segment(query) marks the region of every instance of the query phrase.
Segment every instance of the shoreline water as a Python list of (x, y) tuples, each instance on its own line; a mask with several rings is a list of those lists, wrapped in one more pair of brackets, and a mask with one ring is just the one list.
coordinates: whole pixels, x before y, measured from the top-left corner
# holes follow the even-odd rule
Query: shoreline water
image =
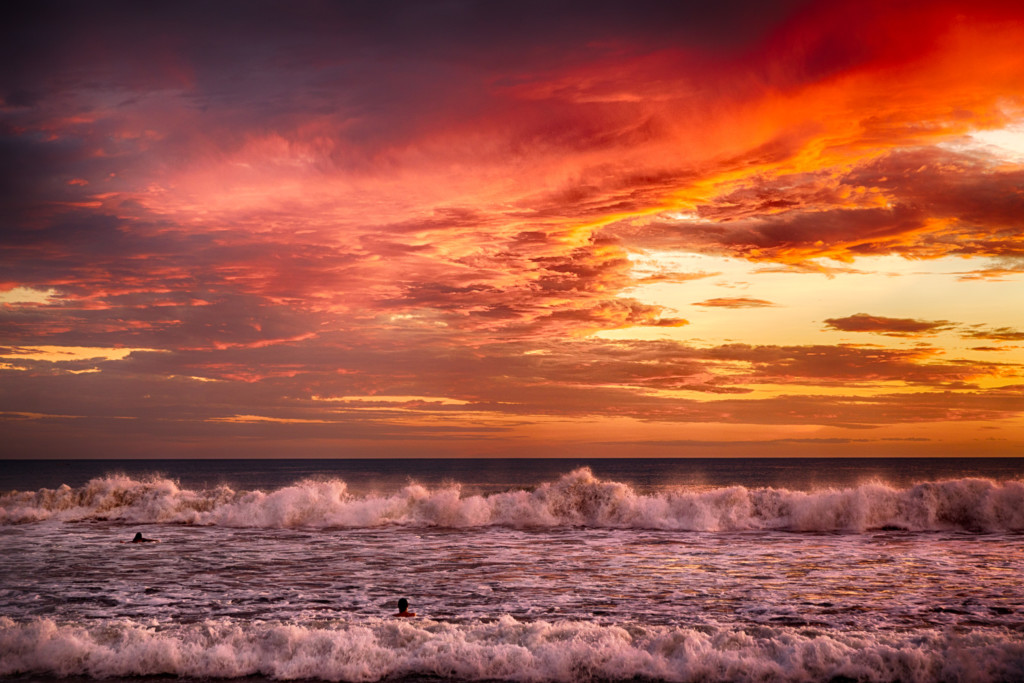
[[(457, 625), (427, 620), (299, 627), (288, 624), (205, 623), (164, 630), (138, 626), (104, 625), (97, 627), (29, 623), (20, 629), (47, 633), (29, 633), (27, 639), (46, 640), (45, 646), (11, 644), (13, 627), (0, 620), (0, 639), (7, 658), (0, 680), (32, 680), (69, 675), (71, 680), (183, 680), (260, 681), (264, 680), (395, 681), (581, 681), (761, 681), (765, 680), (1016, 681), (1024, 670), (1024, 644), (1018, 634), (1006, 631), (920, 630), (913, 633), (827, 632), (815, 628), (771, 627), (732, 629), (649, 627), (633, 624), (612, 627), (572, 621), (522, 623), (508, 617), (496, 620)], [(59, 652), (61, 659), (46, 659)]]

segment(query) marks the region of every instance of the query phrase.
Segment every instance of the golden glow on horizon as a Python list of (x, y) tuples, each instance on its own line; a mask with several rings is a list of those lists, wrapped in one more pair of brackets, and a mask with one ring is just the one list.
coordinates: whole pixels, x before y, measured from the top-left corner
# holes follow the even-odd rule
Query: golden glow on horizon
[(154, 352), (159, 350), (143, 348), (112, 348), (68, 346), (45, 346), (8, 347), (5, 349), (0, 346), (0, 358), (16, 360), (58, 362), (81, 361), (98, 361), (121, 360), (136, 352)]
[(366, 396), (352, 396), (330, 397), (312, 396), (313, 401), (320, 401), (350, 403), (376, 403), (389, 404), (393, 403), (404, 404), (410, 403), (446, 405), (467, 405), (468, 401), (444, 397), (418, 396), (378, 395), (370, 395)]
[(53, 414), (30, 412), (22, 412), (0, 411), (0, 419), (9, 420), (45, 420), (50, 419), (73, 420), (82, 419), (86, 416), (78, 415), (71, 415)]
[(0, 304), (6, 305), (23, 304), (46, 304), (50, 302), (51, 298), (55, 296), (55, 291), (51, 289), (42, 290), (30, 287), (22, 287), (18, 286), (4, 291), (0, 291)]
[(262, 423), (285, 424), (327, 424), (331, 421), (320, 419), (292, 418), (285, 418), (255, 415), (235, 415), (227, 417), (212, 417), (206, 418), (206, 422), (223, 423), (254, 424)]

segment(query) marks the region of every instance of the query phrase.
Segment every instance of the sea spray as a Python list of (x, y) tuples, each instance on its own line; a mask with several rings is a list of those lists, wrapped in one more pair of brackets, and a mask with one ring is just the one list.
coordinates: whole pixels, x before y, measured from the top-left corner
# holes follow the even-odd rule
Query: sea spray
[(705, 489), (678, 487), (645, 494), (624, 483), (600, 479), (582, 467), (532, 489), (518, 489), (486, 495), (465, 495), (457, 484), (430, 488), (413, 482), (385, 494), (351, 495), (345, 482), (337, 479), (305, 480), (272, 490), (235, 490), (227, 486), (196, 490), (181, 488), (175, 481), (157, 476), (135, 479), (122, 475), (94, 478), (83, 486), (0, 494), (0, 524), (15, 524), (46, 520), (111, 520), (129, 523), (173, 523), (248, 528), (363, 528), (393, 525), (459, 528), (497, 526), (520, 528), (574, 527), (706, 531), (782, 530), (796, 532), (846, 531), (858, 532), (878, 529), (992, 531), (1024, 531), (1024, 482), (968, 478), (922, 483), (900, 489), (879, 481), (845, 488), (825, 488), (811, 491), (733, 486)]

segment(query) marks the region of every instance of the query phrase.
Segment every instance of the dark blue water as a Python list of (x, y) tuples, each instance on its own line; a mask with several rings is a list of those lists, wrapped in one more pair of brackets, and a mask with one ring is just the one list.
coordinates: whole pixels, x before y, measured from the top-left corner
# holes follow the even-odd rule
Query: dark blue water
[(1024, 478), (1024, 458), (861, 458), (615, 459), (376, 459), (186, 460), (0, 460), (0, 491), (81, 486), (94, 478), (116, 472), (133, 477), (155, 474), (175, 479), (185, 488), (208, 488), (224, 484), (235, 488), (269, 490), (311, 478), (340, 478), (355, 492), (388, 491), (411, 481), (430, 486), (459, 481), (469, 493), (488, 493), (538, 485), (579, 467), (589, 467), (598, 478), (625, 482), (641, 492), (676, 486), (732, 486), (785, 488), (803, 490), (827, 487), (848, 487), (876, 479), (900, 487), (922, 482), (975, 477), (1000, 481)]

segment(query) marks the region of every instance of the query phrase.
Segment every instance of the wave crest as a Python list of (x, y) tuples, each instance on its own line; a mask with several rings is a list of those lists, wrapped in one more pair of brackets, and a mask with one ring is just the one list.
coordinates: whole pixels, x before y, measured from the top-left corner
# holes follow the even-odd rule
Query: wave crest
[(177, 523), (239, 527), (285, 528), (371, 527), (395, 524), (414, 526), (467, 527), (498, 525), (521, 528), (570, 526), (705, 531), (771, 530), (806, 531), (861, 531), (877, 529), (1000, 531), (1024, 531), (1024, 482), (963, 479), (924, 483), (901, 489), (877, 482), (847, 488), (810, 491), (735, 486), (706, 490), (675, 488), (649, 494), (640, 493), (625, 483), (598, 479), (588, 468), (580, 468), (530, 490), (517, 490), (487, 495), (465, 495), (457, 484), (432, 489), (413, 482), (387, 495), (352, 495), (343, 480), (307, 480), (271, 491), (236, 491), (226, 486), (200, 490), (181, 489), (175, 481), (158, 477), (134, 479), (119, 474), (93, 479), (83, 486), (0, 494), (0, 524), (15, 524), (49, 519), (70, 520), (102, 519), (139, 523)]
[(870, 681), (1021, 680), (1024, 675), (1024, 642), (1005, 631), (972, 632), (854, 633), (813, 634), (780, 627), (750, 630), (673, 627), (608, 626), (585, 622), (519, 622), (507, 616), (490, 623), (453, 624), (429, 621), (374, 620), (358, 624), (322, 624), (314, 627), (285, 624), (209, 621), (177, 627), (119, 621), (85, 625), (60, 624), (48, 619), (19, 622), (0, 616), (0, 676), (27, 674), (86, 675), (94, 677), (171, 675), (200, 678), (236, 678), (257, 675), (286, 680), (370, 681), (407, 676), (429, 676), (460, 680), (566, 681), (589, 680), (749, 681), (861, 680)]

